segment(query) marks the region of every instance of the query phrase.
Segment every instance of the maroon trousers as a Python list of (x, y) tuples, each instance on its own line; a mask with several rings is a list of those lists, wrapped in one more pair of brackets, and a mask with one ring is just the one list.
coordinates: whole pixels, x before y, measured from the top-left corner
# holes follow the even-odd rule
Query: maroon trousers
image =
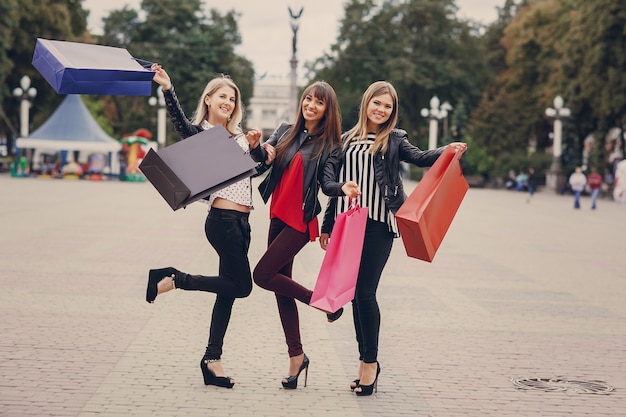
[(294, 256), (309, 242), (309, 231), (302, 233), (290, 227), (277, 218), (272, 218), (270, 224), (268, 239), (268, 248), (255, 267), (253, 274), (254, 282), (260, 287), (274, 292), (276, 297), (280, 317), (283, 328), (290, 357), (297, 356), (303, 353), (300, 335), (298, 312), (295, 299), (308, 305), (311, 299), (312, 291), (292, 280), (292, 269)]

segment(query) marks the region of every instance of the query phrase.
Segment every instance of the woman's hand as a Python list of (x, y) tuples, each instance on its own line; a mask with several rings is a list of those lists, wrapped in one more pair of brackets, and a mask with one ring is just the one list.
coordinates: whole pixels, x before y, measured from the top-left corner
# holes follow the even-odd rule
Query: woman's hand
[(153, 77), (153, 81), (154, 81), (161, 86), (163, 90), (168, 90), (171, 88), (172, 84), (169, 76), (165, 70), (157, 62), (151, 65), (151, 70), (156, 72)]
[(460, 151), (463, 153), (467, 150), (467, 144), (462, 142), (453, 142), (447, 145), (450, 147), (453, 147), (455, 150)]
[(247, 139), (249, 143), (250, 149), (254, 149), (258, 147), (260, 140), (262, 135), (260, 130), (256, 129), (250, 129), (246, 134), (246, 139)]
[(357, 183), (352, 181), (347, 181), (341, 188), (341, 189), (345, 196), (349, 197), (350, 198), (354, 198), (358, 197), (361, 193), (359, 187)]
[(265, 163), (267, 165), (273, 164), (272, 163), (275, 158), (276, 154), (275, 148), (267, 143), (263, 145), (265, 149), (267, 156)]
[(321, 233), (320, 237), (319, 238), (320, 247), (324, 250), (326, 250), (328, 245), (329, 239), (329, 234), (327, 233)]

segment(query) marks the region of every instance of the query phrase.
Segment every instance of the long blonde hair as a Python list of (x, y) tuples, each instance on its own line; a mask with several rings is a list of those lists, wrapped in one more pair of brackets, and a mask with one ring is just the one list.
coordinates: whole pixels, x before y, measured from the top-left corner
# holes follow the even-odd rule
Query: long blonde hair
[(389, 94), (393, 102), (393, 106), (391, 114), (388, 120), (384, 123), (380, 125), (375, 133), (375, 139), (374, 144), (370, 150), (372, 154), (379, 151), (385, 155), (387, 148), (389, 135), (396, 125), (398, 120), (398, 96), (396, 91), (391, 83), (384, 81), (376, 81), (369, 86), (363, 94), (360, 105), (358, 122), (354, 127), (347, 132), (344, 147), (354, 140), (358, 141), (366, 139), (368, 134), (367, 123), (368, 123), (367, 112), (367, 108), (371, 100), (378, 96), (385, 94)]
[(211, 96), (219, 89), (223, 87), (231, 87), (235, 92), (235, 106), (231, 115), (227, 123), (226, 128), (230, 133), (235, 134), (240, 132), (241, 128), (240, 124), (243, 117), (243, 112), (242, 108), (241, 95), (238, 87), (228, 75), (220, 74), (208, 82), (198, 102), (197, 107), (194, 113), (192, 121), (193, 124), (200, 125), (203, 121), (208, 119), (208, 106), (205, 102), (204, 97)]

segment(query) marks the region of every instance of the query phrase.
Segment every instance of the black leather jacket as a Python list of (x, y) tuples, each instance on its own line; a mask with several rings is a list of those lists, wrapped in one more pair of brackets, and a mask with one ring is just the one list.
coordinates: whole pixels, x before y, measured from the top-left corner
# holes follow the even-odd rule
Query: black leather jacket
[[(307, 224), (321, 212), (321, 205), (318, 198), (318, 192), (321, 187), (323, 193), (329, 196), (340, 196), (344, 195), (341, 187), (345, 184), (336, 182), (336, 174), (339, 164), (340, 150), (338, 146), (330, 150), (324, 150), (320, 157), (316, 158), (321, 144), (304, 129), (293, 143), (281, 165), (279, 166), (261, 164), (259, 171), (261, 173), (271, 168), (267, 176), (258, 187), (263, 200), (266, 204), (280, 180), (284, 171), (298, 151), (301, 152), (304, 169), (303, 200), (302, 205), (304, 213), (304, 222)], [(283, 123), (275, 130), (265, 143), (275, 146), (285, 137), (293, 125)], [(259, 146), (250, 152), (255, 160), (266, 161), (266, 154), (263, 146)]]
[(192, 124), (185, 114), (181, 107), (174, 90), (173, 84), (169, 90), (162, 90), (165, 99), (166, 109), (176, 131), (183, 139), (203, 131), (201, 126)]
[[(401, 129), (394, 129), (389, 136), (387, 151), (384, 155), (379, 152), (375, 154), (373, 159), (375, 180), (381, 191), (386, 207), (395, 214), (407, 198), (400, 175), (400, 161), (404, 161), (420, 167), (431, 167), (441, 154), (445, 147), (441, 147), (437, 149), (423, 151), (409, 142), (407, 132)], [(321, 230), (322, 233), (330, 233), (334, 224), (337, 198), (330, 198), (327, 205)], [(337, 174), (343, 163), (343, 156), (339, 162)], [(345, 133), (342, 139), (346, 139)]]

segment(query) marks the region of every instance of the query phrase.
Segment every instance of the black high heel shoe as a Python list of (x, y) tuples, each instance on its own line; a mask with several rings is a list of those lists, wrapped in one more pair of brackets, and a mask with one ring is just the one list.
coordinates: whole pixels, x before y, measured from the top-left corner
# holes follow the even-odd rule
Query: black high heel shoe
[(340, 309), (333, 313), (327, 313), (327, 319), (329, 323), (331, 323), (339, 319), (342, 315), (344, 311), (343, 307), (340, 308)]
[(295, 376), (289, 376), (285, 377), (286, 381), (281, 381), (283, 388), (288, 389), (296, 389), (298, 381), (299, 376), (302, 371), (305, 370), (305, 375), (304, 386), (306, 387), (307, 383), (308, 373), (308, 368), (310, 362), (308, 358), (305, 353), (301, 366)]
[(200, 363), (200, 367), (202, 372), (205, 385), (214, 385), (219, 387), (230, 388), (234, 387), (234, 382), (232, 382), (230, 377), (218, 377), (212, 372), (208, 368), (208, 363), (218, 361), (216, 360), (211, 360), (203, 358)]
[(163, 279), (168, 276), (175, 278), (179, 272), (175, 268), (167, 267), (168, 268), (153, 269), (149, 271), (149, 278), (147, 286), (146, 297), (146, 301), (151, 304), (157, 296), (158, 290), (157, 284)]
[(381, 370), (378, 361), (376, 362), (377, 366), (376, 376), (374, 382), (370, 385), (363, 385), (359, 384), (357, 387), (361, 389), (361, 391), (354, 391), (357, 396), (369, 396), (373, 394), (373, 392), (377, 392), (377, 383), (380, 371)]

